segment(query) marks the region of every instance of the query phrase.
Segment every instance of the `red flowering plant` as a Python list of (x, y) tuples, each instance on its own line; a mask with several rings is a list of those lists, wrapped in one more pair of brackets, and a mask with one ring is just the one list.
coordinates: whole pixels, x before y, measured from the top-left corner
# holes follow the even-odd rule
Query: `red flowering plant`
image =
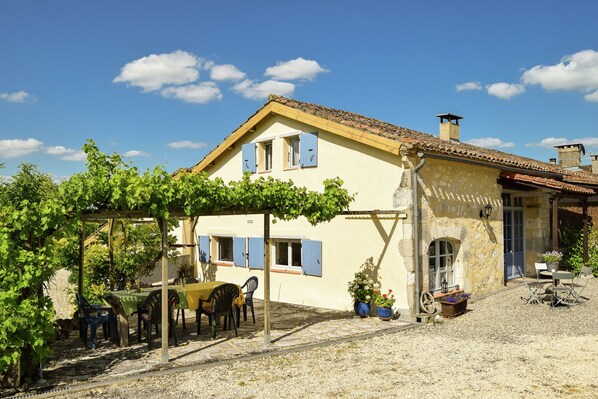
[(386, 307), (390, 308), (394, 304), (396, 300), (394, 296), (393, 291), (389, 289), (387, 294), (382, 294), (380, 290), (376, 289), (375, 291), (374, 289), (374, 300), (375, 304), (379, 307)]

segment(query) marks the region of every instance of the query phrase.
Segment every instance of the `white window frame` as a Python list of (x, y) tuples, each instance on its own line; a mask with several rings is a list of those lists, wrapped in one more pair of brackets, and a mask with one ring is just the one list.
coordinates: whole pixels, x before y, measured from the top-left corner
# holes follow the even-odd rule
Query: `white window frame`
[[(216, 253), (217, 257), (216, 262), (231, 263), (232, 265), (234, 258), (234, 254), (233, 237), (229, 236), (217, 236), (219, 237), (215, 237), (217, 245), (216, 246)], [(230, 259), (222, 259), (222, 251), (223, 247), (222, 242), (224, 240), (228, 240), (230, 241), (230, 245), (229, 250)]]
[(264, 167), (263, 171), (271, 171), (273, 166), (273, 142), (269, 141), (271, 142), (268, 142), (263, 144), (264, 152)]
[[(292, 265), (296, 262), (293, 259), (293, 252), (292, 250), (293, 244), (299, 244), (299, 256), (302, 257), (301, 240), (299, 239), (288, 239), (277, 239), (273, 240), (272, 244), (273, 264), (273, 268), (277, 269), (286, 270), (293, 270), (302, 271), (302, 258), (300, 260), (299, 265)], [(287, 245), (288, 261), (288, 265), (278, 263), (278, 251), (279, 245), (284, 243), (288, 244)]]
[[(455, 276), (455, 264), (454, 259), (455, 255), (454, 244), (446, 240), (438, 239), (431, 242), (428, 251), (428, 270), (429, 276), (428, 280), (429, 286), (429, 291), (440, 291), (443, 278), (445, 278), (449, 287), (456, 285)], [(445, 252), (441, 254), (441, 243), (445, 243)], [(430, 256), (430, 248), (434, 245), (434, 254)], [(445, 258), (444, 267), (441, 266), (443, 258), (444, 260)]]
[[(289, 150), (288, 157), (289, 167), (292, 168), (299, 168), (300, 166), (300, 139), (298, 136), (291, 138), (289, 140)], [(296, 149), (297, 149), (296, 153), (293, 151), (295, 147), (293, 147), (296, 142)]]

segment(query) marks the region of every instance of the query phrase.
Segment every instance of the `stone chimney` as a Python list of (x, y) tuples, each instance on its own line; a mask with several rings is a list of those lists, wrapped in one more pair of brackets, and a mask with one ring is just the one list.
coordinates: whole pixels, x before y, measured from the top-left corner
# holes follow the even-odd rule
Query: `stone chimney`
[(593, 154), (591, 155), (590, 156), (592, 169), (592, 173), (597, 174), (598, 174), (598, 154)]
[(447, 141), (460, 141), (460, 135), (459, 120), (464, 118), (460, 116), (448, 113), (435, 115), (440, 118), (440, 138)]
[(557, 146), (553, 148), (557, 148), (558, 156), (558, 164), (566, 168), (571, 167), (581, 167), (581, 156), (585, 154), (585, 149), (583, 144), (576, 143), (574, 144), (569, 144)]
[(555, 158), (550, 158), (549, 161), (550, 164), (552, 164), (556, 165), (557, 161), (557, 159)]

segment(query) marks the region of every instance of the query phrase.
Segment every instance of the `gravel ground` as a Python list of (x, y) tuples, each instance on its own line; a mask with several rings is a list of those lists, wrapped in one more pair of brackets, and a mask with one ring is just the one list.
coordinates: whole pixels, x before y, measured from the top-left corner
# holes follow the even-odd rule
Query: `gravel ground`
[(474, 301), (468, 305), (469, 312), (455, 319), (429, 324), (422, 327), (358, 341), (230, 365), (216, 366), (208, 370), (193, 371), (111, 386), (65, 396), (71, 398), (141, 398), (149, 396), (165, 399), (194, 397), (219, 398), (434, 398), (541, 398), (548, 397), (571, 398), (598, 398), (598, 280), (592, 279), (583, 295), (594, 299), (577, 306), (551, 309), (549, 305), (525, 305), (520, 298), (526, 293), (525, 287), (521, 286)]

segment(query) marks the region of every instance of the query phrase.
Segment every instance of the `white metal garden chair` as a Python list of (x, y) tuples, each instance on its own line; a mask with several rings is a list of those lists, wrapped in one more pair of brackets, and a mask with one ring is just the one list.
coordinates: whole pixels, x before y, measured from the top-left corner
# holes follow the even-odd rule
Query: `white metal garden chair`
[(528, 304), (535, 303), (542, 304), (544, 295), (546, 294), (546, 287), (547, 283), (545, 282), (536, 281), (532, 282), (528, 282), (522, 270), (519, 269), (520, 274), (525, 286), (529, 290), (529, 295), (527, 298), (523, 297), (521, 298)]
[(569, 306), (576, 301), (572, 284), (575, 276), (572, 272), (560, 271), (554, 272), (552, 277), (553, 281), (553, 285), (549, 288), (551, 293), (551, 304), (553, 309), (557, 306), (561, 304)]

